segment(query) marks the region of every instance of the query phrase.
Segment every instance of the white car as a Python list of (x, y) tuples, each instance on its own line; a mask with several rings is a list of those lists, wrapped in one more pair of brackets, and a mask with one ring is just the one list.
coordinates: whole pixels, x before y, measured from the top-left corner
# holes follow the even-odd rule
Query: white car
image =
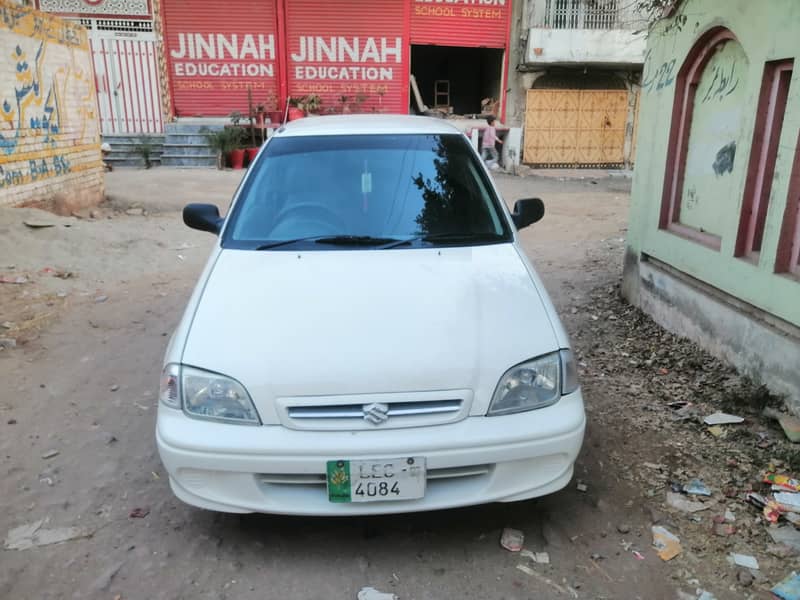
[(306, 118), (280, 128), (262, 149), (243, 180), (224, 220), (213, 205), (189, 205), (183, 210), (186, 225), (220, 235), (167, 350), (160, 390), (156, 440), (174, 494), (188, 504), (217, 511), (325, 515), (394, 513), (523, 500), (555, 492), (569, 483), (584, 436), (585, 412), (569, 340), (539, 278), (519, 245), (516, 230), (539, 220), (545, 211), (540, 199), (519, 200), (510, 214), (470, 141), (446, 121), (419, 117), (370, 115)]

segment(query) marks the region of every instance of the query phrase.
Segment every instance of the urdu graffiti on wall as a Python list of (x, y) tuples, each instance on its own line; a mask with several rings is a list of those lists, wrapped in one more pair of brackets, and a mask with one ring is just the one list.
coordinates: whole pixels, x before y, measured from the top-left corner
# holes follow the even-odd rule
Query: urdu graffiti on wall
[(73, 169), (65, 154), (68, 149), (97, 143), (98, 137), (95, 115), (92, 74), (80, 66), (76, 53), (88, 52), (88, 40), (84, 30), (76, 25), (37, 14), (26, 8), (0, 4), (0, 32), (13, 37), (10, 53), (0, 63), (9, 74), (0, 88), (0, 189), (6, 188), (68, 173)]
[(652, 50), (648, 50), (645, 59), (645, 71), (647, 74), (642, 82), (642, 89), (648, 92), (659, 91), (673, 84), (675, 80), (675, 70), (677, 62), (675, 58), (662, 62), (652, 73), (649, 67), (649, 63)]
[(41, 42), (36, 52), (33, 64), (29, 63), (27, 55), (18, 44), (11, 56), (16, 72), (17, 85), (15, 86), (13, 99), (3, 98), (0, 108), (0, 116), (4, 125), (3, 131), (10, 129), (14, 132), (14, 136), (7, 136), (0, 132), (0, 152), (9, 155), (16, 151), (21, 137), (27, 129), (44, 135), (43, 143), (53, 145), (55, 141), (54, 135), (59, 132), (59, 116), (57, 87), (52, 80), (46, 89), (42, 84), (41, 65), (45, 49), (45, 42)]
[(736, 60), (727, 65), (718, 64), (713, 66), (711, 82), (706, 92), (702, 97), (701, 102), (715, 101), (721, 101), (726, 97), (735, 92), (739, 84), (739, 79), (736, 73)]

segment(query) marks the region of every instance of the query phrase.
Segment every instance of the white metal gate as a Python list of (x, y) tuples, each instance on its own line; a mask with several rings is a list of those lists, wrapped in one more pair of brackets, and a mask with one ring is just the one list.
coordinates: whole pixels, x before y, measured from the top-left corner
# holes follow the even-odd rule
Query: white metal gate
[(156, 50), (156, 40), (151, 21), (81, 18), (80, 23), (88, 29), (93, 55), (102, 134), (163, 133), (163, 119)]

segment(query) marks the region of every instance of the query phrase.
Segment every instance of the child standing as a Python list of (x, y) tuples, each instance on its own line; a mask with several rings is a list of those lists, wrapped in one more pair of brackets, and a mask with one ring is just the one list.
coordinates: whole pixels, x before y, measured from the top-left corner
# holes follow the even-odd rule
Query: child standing
[(503, 143), (497, 136), (496, 128), (494, 127), (495, 117), (490, 115), (487, 119), (488, 126), (483, 129), (482, 142), (481, 146), (482, 150), (482, 157), (488, 166), (491, 167), (498, 164), (499, 158), (498, 152), (496, 148), (496, 142)]

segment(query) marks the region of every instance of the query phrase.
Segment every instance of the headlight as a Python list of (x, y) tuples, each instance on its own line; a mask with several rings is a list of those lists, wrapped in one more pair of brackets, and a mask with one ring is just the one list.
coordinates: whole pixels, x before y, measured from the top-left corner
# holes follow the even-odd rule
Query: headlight
[(190, 367), (171, 364), (166, 367), (162, 376), (160, 399), (164, 404), (173, 408), (182, 408), (188, 416), (244, 424), (259, 425), (260, 421), (254, 406), (247, 392), (240, 383), (226, 376)]
[(513, 367), (502, 376), (494, 394), (488, 413), (489, 416), (503, 415), (542, 408), (556, 403), (560, 398), (562, 391), (560, 383), (560, 353), (556, 352), (532, 360)]

